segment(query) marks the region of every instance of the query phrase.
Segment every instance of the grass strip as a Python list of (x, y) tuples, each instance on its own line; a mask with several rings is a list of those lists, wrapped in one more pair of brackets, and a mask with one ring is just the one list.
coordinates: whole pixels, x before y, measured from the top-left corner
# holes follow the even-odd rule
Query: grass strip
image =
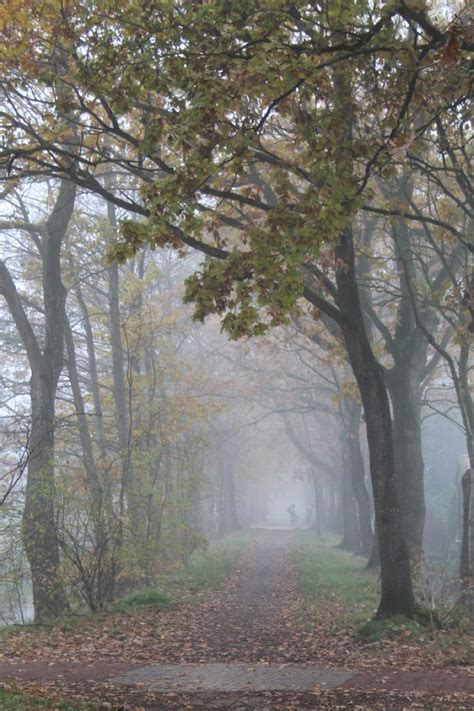
[(94, 711), (99, 709), (97, 705), (87, 704), (76, 705), (39, 696), (28, 696), (23, 693), (17, 691), (4, 688), (0, 688), (0, 708), (3, 711), (25, 711), (36, 710), (73, 711)]
[(380, 591), (380, 586), (377, 574), (365, 568), (366, 560), (337, 548), (335, 537), (319, 538), (311, 531), (299, 531), (297, 535), (297, 543), (293, 553), (293, 560), (297, 574), (298, 587), (307, 607), (311, 622), (316, 624), (321, 615), (331, 614), (331, 623), (335, 631), (352, 626), (357, 626), (371, 619), (377, 607)]

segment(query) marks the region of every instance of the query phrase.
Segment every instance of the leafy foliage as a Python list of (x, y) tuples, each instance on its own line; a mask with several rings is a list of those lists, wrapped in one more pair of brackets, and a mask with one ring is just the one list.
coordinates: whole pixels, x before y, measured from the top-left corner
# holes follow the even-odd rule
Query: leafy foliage
[[(125, 260), (147, 244), (182, 249), (186, 244), (227, 260), (225, 267), (207, 263), (188, 283), (187, 300), (195, 302), (198, 320), (212, 313), (225, 314), (223, 326), (233, 338), (259, 334), (285, 321), (303, 292), (302, 267), (316, 263), (374, 194), (371, 176), (387, 179), (398, 173), (409, 151), (417, 156), (434, 120), (464, 106), (469, 90), (470, 27), (457, 20), (440, 29), (423, 4), (389, 3), (380, 6), (368, 0), (331, 3), (330, 10), (303, 2), (194, 2), (97, 1), (89, 3), (86, 11), (81, 3), (40, 3), (15, 0), (16, 24), (9, 9), (2, 20), (15, 37), (15, 55), (4, 54), (6, 82), (13, 82), (17, 75), (42, 87), (42, 104), (29, 97), (15, 97), (31, 109), (34, 118), (30, 127), (6, 115), (3, 123), (10, 143), (16, 145), (16, 154), (7, 158), (11, 176), (42, 161), (66, 172), (71, 158), (62, 138), (72, 127), (80, 137), (83, 185), (101, 193), (100, 172), (107, 163), (120, 165), (129, 188), (142, 169), (142, 199), (110, 193), (120, 205), (148, 218), (148, 226), (123, 222), (122, 240), (113, 249), (114, 255)], [(351, 136), (343, 129), (347, 115), (353, 116)], [(351, 87), (344, 97), (340, 92), (341, 81)]]

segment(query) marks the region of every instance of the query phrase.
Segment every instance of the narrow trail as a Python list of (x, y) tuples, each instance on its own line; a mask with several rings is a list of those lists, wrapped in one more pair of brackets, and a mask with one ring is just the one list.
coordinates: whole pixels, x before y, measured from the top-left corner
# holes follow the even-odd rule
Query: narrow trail
[[(173, 632), (180, 661), (192, 662), (211, 661), (270, 661), (274, 662), (307, 661), (311, 658), (311, 648), (304, 645), (305, 634), (298, 624), (298, 603), (294, 569), (290, 561), (290, 544), (294, 534), (287, 530), (263, 530), (254, 542), (248, 546), (238, 567), (216, 598), (200, 606), (199, 611), (188, 610), (190, 626), (184, 624)], [(168, 650), (168, 661), (173, 655), (173, 650)]]
[(70, 700), (101, 700), (101, 708), (128, 709), (316, 709), (321, 708), (360, 709), (474, 709), (474, 679), (467, 674), (424, 670), (396, 671), (383, 666), (383, 660), (378, 661), (380, 669), (370, 673), (357, 671), (353, 640), (348, 636), (334, 653), (324, 646), (317, 629), (305, 629), (290, 552), (295, 533), (287, 530), (260, 530), (245, 550), (238, 566), (229, 577), (205, 602), (160, 613), (143, 613), (131, 632), (131, 620), (125, 616), (105, 616), (103, 624), (83, 630), (58, 632), (42, 639), (35, 635), (33, 645), (22, 645), (28, 638), (24, 636), (12, 641), (0, 656), (0, 679), (20, 681), (20, 687), (55, 694)]

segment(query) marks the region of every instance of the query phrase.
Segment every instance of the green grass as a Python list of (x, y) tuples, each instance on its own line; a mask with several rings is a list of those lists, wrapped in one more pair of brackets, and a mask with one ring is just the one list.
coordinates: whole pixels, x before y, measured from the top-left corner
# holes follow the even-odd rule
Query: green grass
[[(147, 610), (159, 611), (183, 603), (199, 603), (209, 594), (209, 590), (223, 581), (232, 571), (238, 563), (245, 548), (255, 535), (255, 531), (245, 530), (225, 537), (218, 541), (210, 544), (207, 551), (200, 551), (192, 554), (188, 567), (160, 576), (154, 588), (135, 592), (116, 603), (111, 610), (98, 613), (72, 616), (59, 621), (56, 626), (76, 634), (79, 628), (85, 633), (106, 625), (109, 631), (122, 615), (136, 615), (138, 620), (143, 619), (143, 615), (148, 615)], [(100, 707), (89, 704), (78, 706), (41, 697), (28, 696), (13, 689), (0, 689), (0, 709), (8, 711), (27, 711), (34, 709), (69, 711), (91, 711)], [(55, 625), (39, 625), (29, 624), (24, 626), (18, 625), (0, 630), (0, 641), (7, 641), (7, 637), (21, 634), (24, 641), (26, 631), (29, 645), (34, 648), (37, 638), (40, 645), (45, 643), (44, 635), (54, 634)]]
[(100, 707), (91, 704), (81, 705), (72, 705), (68, 703), (55, 701), (42, 697), (36, 697), (26, 696), (25, 694), (0, 688), (0, 708), (3, 711), (29, 711), (33, 709), (43, 709), (45, 710), (54, 709), (54, 711), (92, 711)]
[(337, 538), (319, 538), (311, 531), (299, 531), (297, 535), (297, 544), (292, 556), (297, 575), (298, 588), (306, 604), (308, 622), (312, 625), (328, 624), (331, 630), (336, 632), (349, 628), (355, 628), (372, 618), (377, 608), (380, 592), (380, 584), (377, 574), (365, 569), (366, 560), (336, 548)]
[(10, 636), (28, 633), (32, 639), (40, 632), (53, 633), (58, 626), (76, 633), (78, 628), (85, 629), (92, 629), (100, 625), (112, 615), (118, 614), (132, 615), (148, 609), (159, 611), (182, 604), (192, 604), (202, 602), (213, 588), (222, 582), (232, 571), (239, 561), (244, 549), (257, 534), (252, 530), (243, 530), (228, 535), (217, 541), (210, 543), (207, 551), (197, 551), (192, 555), (187, 567), (165, 573), (158, 577), (153, 587), (136, 591), (125, 597), (116, 601), (111, 609), (95, 613), (87, 613), (72, 615), (47, 625), (28, 624), (11, 626), (0, 629), (0, 644), (7, 641)]
[(206, 551), (196, 551), (191, 557), (188, 566), (173, 572), (161, 575), (153, 588), (136, 592), (117, 602), (116, 609), (126, 611), (138, 606), (148, 606), (157, 609), (161, 609), (183, 603), (200, 602), (205, 597), (206, 592), (220, 584), (232, 571), (239, 561), (244, 549), (256, 534), (250, 530), (244, 530), (229, 535), (218, 541), (211, 543)]
[(173, 600), (164, 593), (157, 590), (149, 589), (139, 592), (135, 592), (119, 601), (115, 606), (119, 609), (128, 609), (136, 607), (151, 607), (158, 610), (166, 609), (168, 607), (173, 604)]
[[(415, 620), (401, 616), (396, 616), (386, 619), (374, 619), (379, 602), (380, 586), (378, 575), (365, 569), (366, 559), (340, 550), (336, 545), (338, 541), (334, 538), (318, 538), (312, 531), (300, 531), (297, 535), (297, 545), (293, 554), (299, 589), (306, 603), (307, 619), (312, 626), (322, 624), (335, 633), (350, 629), (354, 634), (356, 639), (362, 642), (375, 642), (385, 639), (409, 638), (414, 639), (418, 637), (431, 640), (435, 648), (449, 650), (460, 636), (465, 634), (461, 624), (456, 621), (452, 629), (439, 630), (432, 617), (420, 607)], [(461, 654), (460, 661), (453, 655), (453, 664), (465, 664), (465, 656)]]
[(297, 574), (297, 581), (299, 589), (308, 606), (311, 615), (316, 620), (322, 610), (331, 608), (332, 622), (335, 630), (352, 625), (359, 625), (373, 617), (379, 599), (380, 587), (377, 575), (365, 569), (365, 559), (345, 552), (337, 548), (335, 539), (317, 538), (313, 532), (303, 531), (298, 533), (297, 544), (293, 554), (293, 559)]

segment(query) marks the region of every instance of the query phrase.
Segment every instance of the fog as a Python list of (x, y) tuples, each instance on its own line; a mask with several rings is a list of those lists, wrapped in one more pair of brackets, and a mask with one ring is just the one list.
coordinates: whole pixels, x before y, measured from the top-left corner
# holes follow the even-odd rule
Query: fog
[(57, 1), (5, 0), (0, 15), (0, 709), (105, 708), (113, 710), (303, 709), (473, 708), (474, 552), (474, 272), (471, 103), (474, 12), (466, 0), (340, 1), (119, 0)]
[[(364, 469), (360, 482), (369, 496), (369, 527), (374, 528), (374, 514), (364, 416), (351, 420), (352, 409), (359, 407), (347, 364), (339, 357), (327, 359), (334, 345), (309, 339), (303, 321), (279, 328), (262, 338), (232, 342), (221, 332), (219, 320), (211, 318), (204, 325), (191, 322), (191, 308), (181, 306), (183, 278), (197, 267), (195, 258), (177, 260), (172, 254), (157, 255), (148, 254), (139, 281), (129, 264), (120, 268), (119, 291), (124, 339), (137, 339), (121, 357), (132, 364), (128, 385), (132, 398), (127, 406), (133, 433), (126, 447), (141, 488), (132, 495), (137, 507), (140, 545), (152, 544), (153, 554), (140, 588), (155, 569), (184, 562), (204, 544), (241, 527), (280, 529), (313, 529), (320, 535), (336, 536), (346, 550), (367, 555), (360, 533), (361, 510), (352, 486), (354, 456), (360, 456)], [(3, 388), (2, 428), (4, 466), (13, 472), (2, 481), (5, 493), (0, 540), (3, 576), (0, 614), (3, 624), (32, 620), (33, 611), (28, 566), (20, 535), (27, 469), (14, 466), (29, 426), (28, 367), (8, 314), (4, 307)], [(423, 397), (421, 431), (426, 509), (423, 544), (428, 561), (446, 561), (456, 577), (462, 533), (462, 503), (460, 478), (467, 465), (465, 441), (460, 415), (451, 389), (444, 388), (440, 399), (435, 378)], [(84, 329), (79, 302), (71, 300), (69, 307), (77, 358), (93, 450), (97, 450), (96, 464), (110, 483), (113, 508), (119, 503), (123, 482), (118, 475), (124, 460), (118, 442), (117, 398), (111, 400), (113, 374), (108, 356), (113, 345), (105, 320), (93, 324), (92, 343)], [(56, 471), (59, 515), (71, 541), (77, 539), (85, 549), (95, 544), (87, 526), (91, 513), (81, 505), (76, 492), (85, 490), (81, 447), (84, 443), (67, 372), (62, 372), (57, 397)], [(89, 599), (86, 593), (90, 580), (82, 578), (66, 537), (63, 544), (65, 571), (73, 597), (73, 607), (79, 611)], [(96, 289), (109, 272), (89, 272), (93, 263), (85, 262), (82, 290), (90, 290), (90, 319), (107, 318), (108, 305)], [(89, 370), (91, 346), (96, 349), (98, 386), (103, 410), (97, 419)], [(107, 466), (100, 456), (101, 437), (109, 450)], [(141, 289), (142, 309), (136, 312), (134, 289)], [(24, 277), (19, 276), (18, 289), (31, 290)], [(25, 255), (13, 253), (20, 270)], [(4, 244), (4, 255), (11, 260), (10, 245)], [(357, 453), (347, 446), (357, 438)], [(446, 376), (441, 367), (439, 382)]]
[[(112, 611), (135, 594), (153, 593), (166, 576), (187, 575), (206, 552), (254, 531), (275, 531), (275, 556), (283, 568), (304, 540), (347, 555), (339, 560), (379, 574), (375, 619), (419, 619), (421, 608), (436, 625), (451, 605), (474, 624), (474, 417), (473, 380), (474, 288), (469, 96), (473, 17), (461, 2), (403, 3), (317, 3), (106, 3), (47, 5), (19, 1), (0, 13), (0, 29), (6, 37), (0, 95), (0, 622), (51, 624), (65, 617)], [(429, 585), (443, 568), (449, 601)]]

